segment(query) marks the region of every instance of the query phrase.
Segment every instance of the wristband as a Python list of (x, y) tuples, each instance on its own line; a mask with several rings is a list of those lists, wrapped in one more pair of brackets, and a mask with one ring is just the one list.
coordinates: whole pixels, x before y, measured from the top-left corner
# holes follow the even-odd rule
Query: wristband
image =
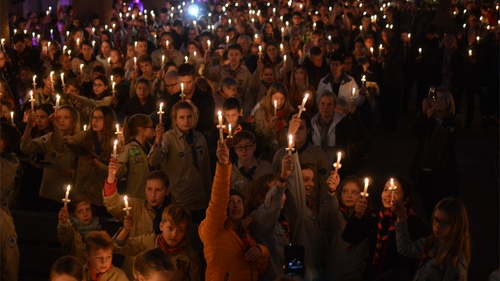
[(282, 177), (281, 178), (281, 174), (277, 179), (277, 181), (279, 181), (281, 183), (285, 184), (287, 181), (288, 180)]

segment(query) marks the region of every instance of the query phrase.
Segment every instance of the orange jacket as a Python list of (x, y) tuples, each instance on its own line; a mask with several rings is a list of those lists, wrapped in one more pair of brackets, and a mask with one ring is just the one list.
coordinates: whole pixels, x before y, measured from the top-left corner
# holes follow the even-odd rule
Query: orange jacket
[(231, 165), (223, 165), (218, 162), (212, 188), (212, 194), (210, 203), (206, 213), (206, 218), (201, 223), (199, 229), (199, 236), (204, 245), (204, 254), (207, 264), (205, 279), (217, 281), (224, 280), (227, 275), (229, 281), (236, 281), (257, 280), (258, 274), (262, 272), (266, 269), (269, 258), (269, 251), (262, 245), (257, 243), (247, 230), (247, 236), (250, 241), (250, 246), (258, 246), (262, 252), (262, 256), (254, 262), (247, 262), (244, 257), (245, 251), (245, 246), (243, 242), (235, 231), (233, 224), (227, 216), (227, 210), (229, 199)]

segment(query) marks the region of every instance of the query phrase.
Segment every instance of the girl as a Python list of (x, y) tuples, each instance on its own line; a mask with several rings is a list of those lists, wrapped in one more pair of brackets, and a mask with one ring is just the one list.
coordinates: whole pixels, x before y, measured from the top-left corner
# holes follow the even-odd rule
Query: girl
[[(103, 206), (102, 190), (102, 186), (107, 174), (107, 164), (110, 159), (112, 150), (116, 121), (114, 112), (110, 107), (104, 106), (99, 106), (94, 109), (90, 116), (91, 120), (86, 131), (81, 132), (73, 136), (64, 136), (65, 144), (69, 146), (78, 157), (77, 169), (75, 179), (75, 185), (74, 194), (86, 194), (89, 198), (91, 203), (98, 206)], [(122, 175), (121, 169), (117, 175)]]
[(109, 73), (109, 69), (108, 58), (110, 58), (110, 52), (112, 48), (113, 47), (111, 42), (106, 40), (101, 42), (100, 50), (99, 51), (99, 55), (97, 55), (96, 59), (106, 68), (108, 73)]
[(115, 47), (111, 49), (110, 54), (110, 64), (109, 66), (111, 70), (114, 68), (118, 67), (123, 68), (125, 64), (123, 54), (120, 48), (117, 48)]
[(77, 258), (73, 256), (68, 255), (60, 258), (52, 265), (50, 272), (49, 281), (84, 281), (84, 277), (82, 264), (78, 262)]
[[(286, 131), (284, 128), (288, 125), (287, 120), (288, 117), (293, 110), (287, 97), (288, 96), (288, 92), (284, 84), (280, 82), (276, 82), (271, 85), (264, 100), (261, 102), (261, 106), (255, 113), (255, 130), (262, 143), (266, 143), (268, 144), (267, 148), (264, 148), (264, 153), (266, 153), (268, 158), (264, 160), (271, 161), (277, 149), (287, 144)], [(275, 100), (277, 106), (275, 111), (274, 104)]]
[(97, 216), (93, 216), (93, 212), (89, 198), (84, 195), (77, 195), (71, 197), (71, 202), (67, 205), (61, 208), (58, 215), (59, 222), (57, 228), (58, 239), (60, 242), (65, 253), (76, 257), (81, 265), (86, 263), (85, 255), (86, 251), (85, 241), (86, 235), (93, 231), (102, 229)]
[(305, 92), (309, 93), (309, 98), (306, 104), (307, 113), (312, 117), (316, 113), (316, 109), (314, 105), (315, 97), (315, 91), (313, 87), (309, 85), (308, 77), (306, 69), (304, 65), (299, 65), (293, 69), (290, 77), (289, 93), (289, 100), (292, 108), (296, 109), (301, 104), (304, 97)]
[(190, 210), (192, 214), (194, 222), (201, 222), (205, 215), (205, 211), (207, 206), (211, 188), (211, 173), (207, 145), (205, 139), (201, 133), (194, 130), (199, 116), (195, 112), (195, 108), (189, 101), (180, 101), (172, 107), (172, 129), (164, 133), (162, 124), (156, 125), (156, 136), (155, 143), (149, 154), (149, 162), (151, 166), (160, 165), (161, 170), (163, 170), (169, 175), (171, 184), (171, 192), (177, 203), (184, 206)]
[[(369, 256), (365, 271), (363, 275), (363, 280), (373, 280), (382, 274), (390, 270), (398, 270), (408, 275), (413, 275), (416, 259), (406, 258), (398, 253), (396, 247), (395, 226), (396, 216), (392, 211), (392, 202), (398, 201), (407, 206), (408, 218), (408, 223), (412, 239), (418, 239), (426, 235), (426, 228), (423, 220), (417, 216), (411, 207), (410, 201), (412, 189), (410, 182), (399, 176), (387, 181), (381, 194), (382, 205), (378, 213), (366, 214), (368, 202), (366, 198), (360, 198), (356, 203), (354, 210), (354, 214), (348, 221), (342, 234), (342, 238), (347, 242), (353, 244), (359, 244), (368, 237), (368, 244)], [(394, 191), (391, 191), (394, 185), (396, 187)]]
[(393, 209), (398, 218), (396, 225), (397, 248), (398, 252), (408, 257), (416, 258), (420, 257), (416, 274), (413, 280), (466, 280), (471, 257), (471, 253), (469, 223), (467, 212), (464, 205), (458, 200), (450, 197), (442, 200), (435, 206), (432, 217), (433, 235), (419, 240), (410, 240), (408, 230), (406, 208), (399, 202), (395, 202)]
[(147, 115), (141, 114), (136, 114), (130, 117), (126, 117), (124, 121), (123, 131), (126, 144), (124, 148), (124, 152), (120, 154), (118, 159), (119, 163), (126, 166), (127, 176), (127, 195), (134, 198), (145, 199), (145, 191), (144, 187), (146, 183), (146, 179), (151, 170), (148, 161), (148, 156), (151, 146), (148, 141), (154, 138), (155, 134), (152, 120)]
[(328, 280), (360, 280), (362, 276), (364, 268), (364, 262), (367, 256), (367, 239), (358, 244), (352, 244), (345, 242), (342, 238), (342, 233), (349, 219), (354, 212), (357, 201), (361, 198), (362, 184), (362, 180), (356, 176), (348, 176), (339, 184), (340, 178), (338, 173), (333, 171), (327, 181), (328, 185), (328, 195), (325, 199), (321, 208), (320, 215), (322, 225), (326, 226), (329, 244), (328, 253), (329, 257), (326, 259), (327, 265), (326, 264)]
[(110, 91), (109, 86), (109, 81), (107, 77), (102, 74), (94, 79), (93, 86), (93, 91), (89, 98), (77, 94), (69, 91), (67, 93), (69, 97), (76, 100), (82, 104), (82, 105), (91, 109), (95, 108), (98, 106), (111, 106), (113, 98)]
[[(20, 147), (23, 152), (28, 154), (35, 153), (43, 153), (45, 162), (50, 163), (44, 167), (42, 181), (40, 187), (39, 193), (41, 197), (52, 200), (59, 203), (64, 196), (64, 188), (69, 184), (73, 185), (74, 175), (76, 168), (77, 160), (74, 154), (66, 147), (62, 145), (64, 136), (71, 136), (79, 132), (80, 124), (79, 117), (77, 111), (69, 105), (64, 105), (55, 112), (55, 119), (52, 120), (54, 125), (61, 134), (50, 132), (38, 138), (31, 138), (31, 133), (32, 129), (35, 124), (35, 114), (30, 114), (28, 118), (27, 126), (22, 138)], [(48, 207), (54, 206), (54, 202), (47, 202)], [(36, 110), (38, 116), (43, 115), (41, 110)], [(60, 209), (58, 204), (55, 210)], [(48, 118), (46, 122), (50, 122)]]

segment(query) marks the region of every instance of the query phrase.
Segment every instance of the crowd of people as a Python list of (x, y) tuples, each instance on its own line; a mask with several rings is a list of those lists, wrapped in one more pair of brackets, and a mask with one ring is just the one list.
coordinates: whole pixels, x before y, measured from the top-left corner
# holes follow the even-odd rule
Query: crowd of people
[[(499, 2), (488, 3), (452, 1), (450, 8), (419, 1), (378, 2), (374, 1), (260, 1), (200, 2), (162, 1), (158, 7), (145, 7), (138, 1), (113, 0), (113, 15), (104, 26), (94, 14), (89, 22), (81, 22), (70, 5), (59, 17), (52, 11), (29, 12), (26, 18), (10, 13), (10, 44), (0, 43), (0, 90), (1, 116), (0, 135), (2, 280), (18, 280), (19, 254), (10, 208), (58, 213), (57, 235), (65, 255), (53, 265), (49, 280), (294, 280), (466, 280), (471, 256), (468, 215), (458, 196), (458, 171), (455, 151), (457, 130), (463, 125), (470, 129), (475, 116), (475, 97), (479, 94), (481, 127), (498, 126), (499, 28)], [(369, 195), (369, 178), (363, 182), (364, 162), (371, 148), (370, 134), (373, 130), (396, 131), (399, 116), (416, 112), (409, 130), (419, 140), (409, 178), (397, 175), (387, 179), (379, 198)], [(116, 234), (101, 230), (99, 219), (113, 217), (124, 225)], [(194, 226), (204, 249), (192, 249), (188, 237)], [(126, 256), (122, 264), (112, 264), (113, 253)]]

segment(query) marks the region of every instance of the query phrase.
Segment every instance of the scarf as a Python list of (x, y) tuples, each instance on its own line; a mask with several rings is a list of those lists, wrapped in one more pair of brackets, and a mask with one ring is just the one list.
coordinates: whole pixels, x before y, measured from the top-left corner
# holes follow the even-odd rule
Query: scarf
[[(379, 213), (379, 218), (377, 226), (377, 241), (373, 258), (372, 265), (378, 266), (378, 271), (380, 271), (382, 263), (383, 263), (383, 259), (380, 259), (380, 253), (383, 245), (384, 247), (384, 252), (387, 245), (386, 240), (390, 237), (395, 233), (394, 217), (392, 213), (382, 207)], [(387, 221), (388, 218), (389, 224), (387, 230), (383, 234), (384, 228), (384, 221)]]
[(161, 233), (160, 226), (159, 226), (162, 219), (162, 214), (165, 208), (171, 203), (171, 199), (170, 196), (166, 196), (161, 206), (156, 208), (155, 207), (151, 208), (155, 211), (155, 216), (153, 220), (153, 227), (155, 234), (159, 234)]
[(98, 217), (93, 217), (89, 225), (83, 225), (81, 221), (80, 221), (75, 217), (70, 215), (69, 218), (73, 226), (76, 230), (82, 237), (82, 241), (85, 241), (86, 235), (93, 231), (99, 230), (101, 229), (101, 225), (99, 223)]
[(417, 270), (423, 267), (426, 263), (435, 258), (436, 258), (436, 254), (433, 250), (433, 249), (436, 245), (437, 244), (435, 239), (431, 238), (429, 238), (426, 242), (422, 252), (422, 254), (417, 264)]
[(93, 268), (92, 267), (88, 261), (87, 265), (87, 269), (88, 269), (91, 276), (91, 280), (94, 281), (100, 281), (102, 277), (106, 272), (110, 271), (113, 267), (112, 263), (108, 269), (107, 269), (105, 273), (95, 272)]
[(257, 167), (256, 166), (252, 166), (247, 173), (245, 170), (245, 167), (243, 167), (239, 168), (240, 173), (245, 177), (251, 181), (253, 180), (253, 178), (255, 171)]
[(160, 249), (164, 252), (168, 253), (171, 256), (175, 256), (187, 248), (187, 246), (185, 240), (185, 239), (178, 245), (174, 247), (169, 246), (164, 239), (162, 234), (158, 234), (157, 239), (157, 244)]
[(283, 120), (285, 113), (285, 107), (283, 107), (283, 109), (277, 111), (277, 114), (276, 133), (277, 131), (276, 136), (280, 135), (277, 133), (280, 132), (285, 126)]
[(189, 132), (188, 134), (184, 134), (187, 142), (189, 145), (191, 149), (192, 155), (194, 162), (195, 166), (197, 169), (198, 171), (200, 168), (198, 162), (197, 151), (194, 142), (194, 137), (193, 130), (189, 130)]

